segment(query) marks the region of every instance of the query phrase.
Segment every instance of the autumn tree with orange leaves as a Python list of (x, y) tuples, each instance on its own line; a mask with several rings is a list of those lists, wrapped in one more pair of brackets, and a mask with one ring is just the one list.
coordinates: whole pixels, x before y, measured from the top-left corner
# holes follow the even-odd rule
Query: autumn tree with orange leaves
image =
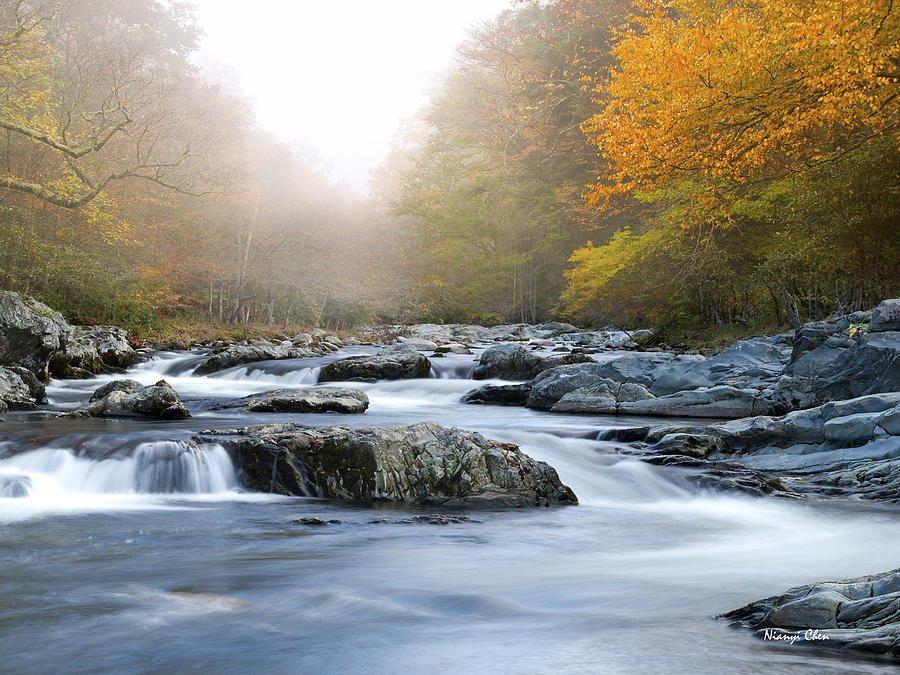
[(772, 310), (778, 322), (799, 322), (802, 314), (816, 318), (827, 310), (859, 309), (897, 290), (898, 142), (900, 135), (900, 9), (891, 0), (726, 2), (718, 0), (638, 0), (631, 21), (620, 29), (614, 51), (616, 67), (594, 82), (597, 111), (581, 125), (602, 156), (601, 171), (585, 192), (589, 203), (601, 209), (613, 198), (630, 193), (662, 210), (646, 227), (620, 236), (613, 246), (585, 247), (575, 252), (563, 306), (574, 315), (599, 305), (616, 306), (629, 283), (633, 297), (647, 290), (646, 279), (667, 292), (644, 294), (645, 310), (655, 303), (664, 313), (688, 306), (718, 323)]

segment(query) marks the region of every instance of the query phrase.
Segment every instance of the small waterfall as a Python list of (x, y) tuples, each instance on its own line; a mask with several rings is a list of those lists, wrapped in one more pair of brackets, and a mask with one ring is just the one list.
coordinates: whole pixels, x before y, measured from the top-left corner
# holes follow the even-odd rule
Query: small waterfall
[(194, 443), (164, 441), (140, 444), (134, 454), (134, 483), (136, 492), (149, 493), (213, 493), (226, 491), (235, 486), (234, 470), (228, 455), (221, 446), (214, 445), (204, 448)]
[(210, 494), (226, 492), (237, 487), (234, 469), (226, 451), (219, 444), (203, 445), (181, 441), (156, 441), (139, 444), (129, 456), (98, 460), (76, 456), (68, 450), (46, 448), (24, 453), (0, 460), (0, 497), (29, 497), (39, 500), (56, 500), (63, 495), (166, 494)]
[(258, 368), (242, 366), (210, 375), (211, 379), (225, 380), (239, 382), (248, 382), (262, 384), (270, 384), (274, 387), (280, 387), (288, 385), (316, 385), (321, 367), (302, 367), (283, 373), (271, 372)]
[(11, 474), (9, 475), (0, 475), (0, 498), (22, 498), (30, 495), (32, 488), (32, 482), (28, 476)]
[(476, 366), (476, 361), (472, 358), (456, 358), (448, 356), (443, 358), (432, 360), (432, 376), (437, 379), (454, 379), (471, 380)]

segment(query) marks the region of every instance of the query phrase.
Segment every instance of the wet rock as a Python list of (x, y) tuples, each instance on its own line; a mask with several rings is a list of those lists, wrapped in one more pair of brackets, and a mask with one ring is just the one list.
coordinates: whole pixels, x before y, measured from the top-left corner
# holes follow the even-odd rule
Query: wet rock
[(87, 403), (64, 415), (78, 417), (146, 417), (164, 419), (179, 419), (190, 417), (190, 413), (181, 401), (177, 393), (169, 384), (162, 380), (153, 385), (145, 387), (134, 381), (125, 380), (110, 383), (98, 389)]
[(435, 342), (421, 338), (410, 337), (408, 338), (401, 338), (401, 343), (410, 346), (419, 351), (433, 351), (437, 348), (437, 344)]
[(28, 296), (8, 291), (0, 291), (0, 365), (22, 367), (30, 371), (39, 381), (46, 381), (48, 377), (48, 364), (52, 355), (65, 349), (68, 340), (72, 330), (61, 314)]
[(812, 649), (820, 649), (860, 655), (885, 657), (897, 661), (900, 657), (900, 569), (880, 574), (865, 576), (838, 582), (825, 582), (791, 588), (782, 594), (754, 602), (719, 616), (737, 626), (754, 630), (756, 636), (773, 645), (782, 644), (792, 636), (791, 644)]
[(900, 416), (900, 392), (892, 392), (839, 401), (777, 417), (757, 416), (700, 427), (686, 427), (682, 425), (661, 425), (647, 430), (643, 440), (650, 445), (647, 450), (654, 453), (674, 455), (680, 454), (717, 460), (728, 458), (749, 468), (790, 481), (792, 491), (798, 494), (813, 494), (834, 497), (853, 497), (895, 502), (900, 501), (900, 435), (897, 420)]
[(578, 502), (570, 489), (561, 483), (554, 469), (545, 463), (532, 460), (514, 445), (491, 441), (476, 433), (426, 422), (405, 427), (352, 429), (348, 427), (317, 429), (291, 424), (267, 425), (231, 430), (205, 432), (203, 437), (224, 446), (240, 471), (247, 488), (284, 494), (343, 499), (359, 502), (390, 501), (455, 506), (537, 506), (572, 504)]
[(307, 525), (305, 526), (322, 527), (331, 524), (343, 524), (343, 520), (335, 519), (324, 520), (317, 517), (307, 517), (291, 521), (296, 524)]
[(542, 357), (530, 351), (524, 345), (507, 343), (490, 347), (482, 352), (473, 374), (473, 379), (529, 380), (542, 371), (562, 365), (593, 362), (587, 355), (569, 355), (561, 357)]
[(531, 391), (526, 405), (533, 408), (549, 410), (568, 393), (580, 389), (606, 385), (610, 381), (620, 384), (629, 383), (638, 384), (648, 390), (660, 375), (667, 369), (676, 365), (692, 363), (702, 360), (700, 356), (685, 356), (660, 353), (634, 352), (601, 362), (594, 361), (573, 365), (564, 365), (543, 371), (533, 379)]
[(71, 335), (66, 344), (65, 350), (58, 352), (51, 357), (49, 364), (50, 373), (56, 378), (85, 378), (101, 373), (122, 373), (128, 367), (137, 362), (138, 356), (127, 340), (127, 333), (122, 329), (111, 326), (73, 326)]
[(423, 524), (438, 525), (461, 524), (469, 524), (482, 523), (482, 521), (463, 516), (454, 515), (430, 514), (428, 515), (418, 515), (410, 518), (390, 520), (386, 518), (370, 520), (368, 524)]
[(319, 413), (331, 412), (351, 414), (357, 414), (365, 412), (369, 405), (369, 398), (363, 391), (347, 388), (315, 387), (307, 387), (298, 389), (281, 389), (252, 395), (233, 401), (213, 406), (213, 409), (242, 408), (252, 412), (274, 412)]
[[(18, 369), (0, 367), (0, 412), (8, 410), (33, 410), (40, 401), (33, 394), (32, 390), (24, 380)], [(20, 368), (24, 373), (28, 373), (33, 378), (35, 377), (28, 369)]]
[(338, 360), (324, 366), (320, 371), (318, 382), (347, 381), (368, 381), (425, 378), (430, 376), (431, 364), (427, 357), (417, 351), (413, 346), (401, 342), (384, 348), (380, 353), (373, 356), (359, 356)]
[(251, 345), (235, 345), (211, 357), (196, 368), (194, 372), (198, 375), (205, 375), (244, 364), (267, 360), (277, 360), (314, 357), (319, 353), (306, 347), (295, 347), (289, 340), (277, 345), (270, 345), (259, 342)]
[(746, 417), (756, 413), (758, 392), (753, 390), (739, 389), (729, 386), (722, 385), (708, 388), (681, 392), (661, 397), (651, 397), (641, 400), (620, 403), (616, 411), (621, 414), (721, 418), (733, 419)]
[(485, 404), (511, 406), (524, 406), (530, 391), (530, 385), (526, 383), (507, 385), (487, 385), (468, 392), (461, 398), (462, 402), (472, 404)]
[(565, 394), (551, 409), (552, 412), (566, 412), (604, 414), (618, 414), (621, 403), (641, 401), (655, 398), (644, 385), (629, 382), (621, 383), (603, 378), (593, 385), (578, 388)]
[(434, 350), (436, 353), (440, 353), (447, 354), (445, 353), (462, 354), (467, 355), (472, 353), (470, 349), (466, 345), (458, 343), (449, 343), (444, 345), (436, 346)]
[(103, 399), (114, 392), (121, 392), (125, 394), (132, 394), (141, 391), (144, 387), (141, 383), (135, 380), (125, 379), (120, 380), (115, 380), (103, 385), (95, 390), (89, 400), (89, 402), (95, 402)]

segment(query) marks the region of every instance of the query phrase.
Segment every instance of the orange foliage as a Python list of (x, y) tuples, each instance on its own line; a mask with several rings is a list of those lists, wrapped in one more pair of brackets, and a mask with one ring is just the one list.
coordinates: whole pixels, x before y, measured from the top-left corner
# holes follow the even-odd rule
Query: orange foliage
[(900, 138), (900, 6), (888, 0), (768, 0), (761, 2), (710, 0), (639, 0), (631, 25), (622, 28), (614, 53), (619, 63), (606, 82), (596, 81), (597, 101), (603, 109), (581, 125), (610, 168), (590, 187), (590, 203), (607, 202), (612, 195), (659, 188), (677, 179), (692, 178), (709, 186), (723, 181), (744, 184), (763, 178), (778, 178), (853, 149), (878, 136), (891, 135)]

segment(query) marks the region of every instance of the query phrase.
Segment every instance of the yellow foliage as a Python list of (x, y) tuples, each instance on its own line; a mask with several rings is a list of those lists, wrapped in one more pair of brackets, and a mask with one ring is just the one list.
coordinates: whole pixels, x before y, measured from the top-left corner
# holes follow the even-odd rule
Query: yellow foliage
[(632, 23), (623, 29), (614, 52), (619, 64), (605, 82), (596, 81), (600, 111), (582, 125), (611, 167), (592, 187), (589, 197), (594, 204), (607, 201), (611, 195), (660, 188), (675, 178), (688, 176), (745, 183), (762, 178), (776, 178), (830, 158), (881, 135), (897, 137), (900, 120), (900, 8), (887, 0), (768, 0), (764, 2), (725, 2), (721, 0), (638, 0)]

